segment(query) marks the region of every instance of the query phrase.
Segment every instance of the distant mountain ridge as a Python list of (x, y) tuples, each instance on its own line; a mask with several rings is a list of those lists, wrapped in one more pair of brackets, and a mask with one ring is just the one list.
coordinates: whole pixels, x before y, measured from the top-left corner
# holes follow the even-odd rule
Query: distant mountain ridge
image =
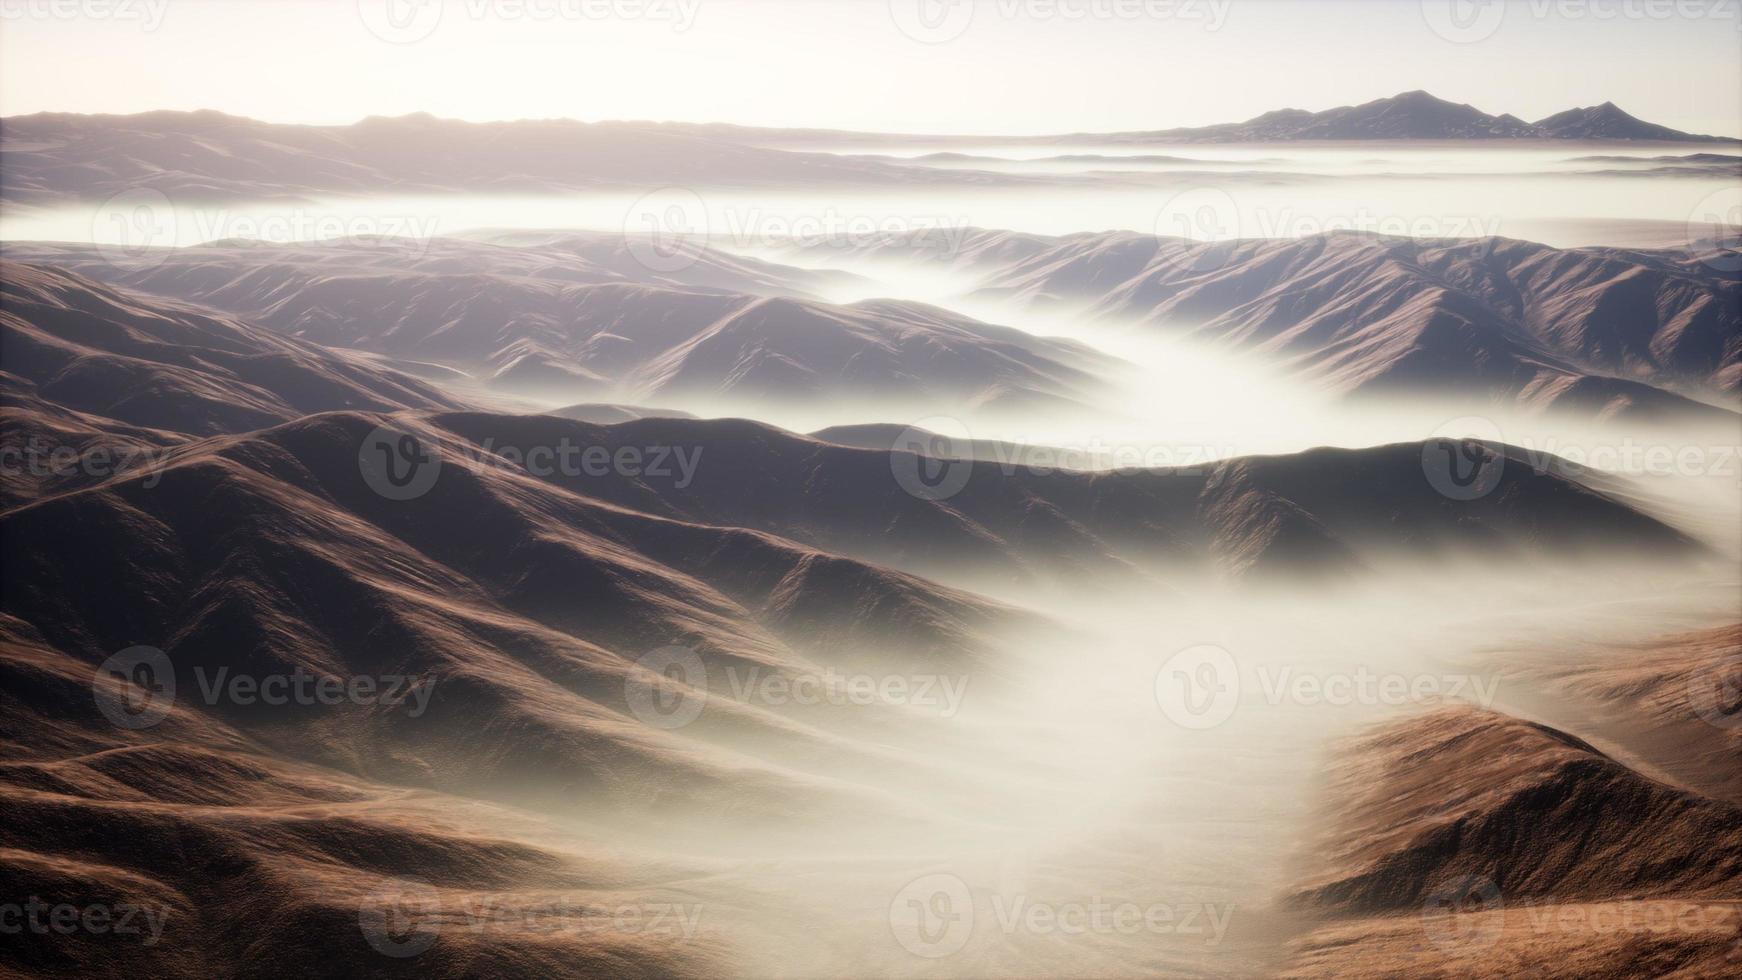
[(1116, 135), (1124, 138), (1141, 136), (1160, 141), (1201, 142), (1257, 142), (1303, 140), (1422, 139), (1552, 139), (1614, 141), (1725, 142), (1722, 137), (1691, 134), (1639, 120), (1609, 101), (1597, 106), (1568, 109), (1532, 123), (1510, 114), (1490, 115), (1470, 105), (1454, 103), (1418, 90), (1353, 106), (1344, 106), (1316, 112), (1293, 109), (1276, 110), (1240, 123)]
[[(1472, 106), (1444, 100), (1420, 89), (1360, 104), (1315, 111), (1285, 107), (1243, 121), (1205, 126), (1103, 133), (1092, 132), (997, 138), (997, 142), (1017, 145), (1139, 143), (1234, 143), (1308, 140), (1471, 139), (1580, 140), (1606, 142), (1652, 142), (1735, 143), (1737, 138), (1688, 133), (1638, 119), (1609, 101), (1592, 107), (1576, 107), (1530, 122), (1511, 114), (1491, 115)], [(680, 124), (675, 128), (724, 141), (771, 148), (913, 139), (926, 145), (982, 145), (989, 140), (985, 136), (917, 135), (810, 129), (771, 129), (720, 124)]]
[[(822, 152), (824, 147), (914, 144), (951, 147), (983, 146), (987, 136), (898, 134), (639, 121), (588, 123), (567, 119), (475, 123), (418, 113), (395, 118), (371, 117), (345, 127), (278, 124), (205, 110), (93, 115), (42, 113), (0, 119), (0, 144), (6, 148), (0, 194), (8, 202), (45, 205), (67, 198), (88, 199), (143, 189), (204, 200), (289, 197), (320, 193), (570, 192), (662, 185), (782, 186), (907, 185), (919, 180), (956, 186), (993, 183), (1021, 185), (1036, 178), (1021, 175), (918, 167), (906, 162)], [(1316, 112), (1282, 108), (1243, 122), (1152, 131), (997, 137), (997, 142), (1024, 145), (1239, 143), (1311, 140), (1478, 140), (1511, 139), (1703, 143), (1736, 142), (1722, 137), (1690, 134), (1640, 120), (1611, 103), (1567, 110), (1532, 123), (1416, 92)]]

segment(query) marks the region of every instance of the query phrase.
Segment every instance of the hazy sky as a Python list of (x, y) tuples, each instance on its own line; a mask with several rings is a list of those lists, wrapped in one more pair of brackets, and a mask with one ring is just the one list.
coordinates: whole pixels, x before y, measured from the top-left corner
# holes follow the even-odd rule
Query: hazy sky
[(1449, 99), (1533, 119), (1570, 106), (1613, 101), (1642, 118), (1693, 131), (1742, 136), (1742, 30), (1734, 0), (1331, 0), (559, 0), (0, 0), (0, 113), (211, 108), (276, 121), (332, 123), (419, 111), (475, 120), (527, 117), (671, 119), (892, 130), (1015, 133), (1152, 128), (1239, 120), (1282, 106), (1321, 109), (1421, 88)]

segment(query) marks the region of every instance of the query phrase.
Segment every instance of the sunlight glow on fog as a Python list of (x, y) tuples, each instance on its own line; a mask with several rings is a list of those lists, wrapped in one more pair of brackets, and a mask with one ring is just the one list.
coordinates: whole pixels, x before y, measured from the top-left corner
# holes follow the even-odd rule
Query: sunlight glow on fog
[[(1150, 587), (1108, 590), (1097, 596), (1005, 595), (1079, 631), (1069, 650), (1013, 639), (1000, 648), (1000, 678), (972, 672), (962, 711), (894, 773), (853, 774), (930, 810), (936, 823), (922, 835), (893, 835), (878, 826), (839, 822), (825, 845), (797, 844), (749, 826), (725, 839), (662, 836), (656, 843), (683, 852), (757, 855), (717, 881), (734, 927), (758, 938), (753, 974), (783, 977), (882, 975), (953, 977), (1020, 972), (1026, 976), (1259, 975), (1270, 973), (1289, 917), (1273, 901), (1297, 874), (1295, 847), (1319, 828), (1321, 802), (1313, 791), (1337, 741), (1366, 725), (1449, 702), (1480, 704), (1545, 721), (1532, 684), (1494, 673), (1538, 644), (1573, 650), (1585, 641), (1628, 642), (1734, 615), (1734, 587), (1665, 580), (1622, 585), (1614, 567), (1579, 571), (1402, 575), (1347, 594), (1221, 594), (1210, 588), (1164, 597)], [(1037, 935), (981, 922), (963, 953), (935, 961), (917, 959), (890, 941), (885, 899), (918, 875), (954, 874), (973, 890), (979, 914), (989, 920), (997, 900), (1060, 904), (1104, 900), (1231, 913), (1226, 934)], [(1231, 715), (1208, 729), (1183, 728), (1157, 707), (1155, 679), (1173, 652), (1199, 644), (1221, 646), (1234, 658), (1240, 682)], [(1363, 672), (1460, 687), (1458, 697), (1307, 699), (1276, 695), (1294, 678), (1359, 677)]]
[[(916, 8), (920, 0), (653, 0), (655, 14), (632, 17), (563, 15), (588, 8), (566, 0), (449, 0), (429, 34), (412, 43), (388, 43), (369, 33), (355, 0), (232, 3), (227, 0), (154, 0), (151, 25), (130, 19), (8, 16), (0, 33), (0, 112), (210, 109), (283, 122), (349, 123), (364, 116), (428, 112), (452, 118), (669, 119), (913, 132), (1022, 133), (1132, 130), (1238, 121), (1286, 106), (1317, 111), (1420, 88), (1485, 111), (1536, 119), (1570, 107), (1615, 101), (1638, 116), (1687, 131), (1742, 136), (1742, 68), (1735, 59), (1736, 14), (1703, 18), (1613, 16), (1618, 0), (1571, 5), (1515, 2), (1503, 28), (1478, 45), (1451, 43), (1431, 32), (1418, 3), (1264, 0), (1217, 2), (1214, 31), (1208, 17), (1001, 16), (1009, 0), (978, 0), (971, 29), (946, 43), (922, 44), (900, 33), (892, 8)], [(1090, 0), (1063, 0), (1035, 9), (1087, 8)], [(192, 63), (199, 72), (164, 71), (162, 66)], [(399, 0), (361, 0), (378, 8)]]
[[(1122, 155), (1141, 152), (1222, 162), (1149, 165), (1127, 174), (1100, 160), (1046, 165), (926, 164), (930, 168), (1030, 172), (1049, 181), (1040, 186), (977, 185), (805, 188), (742, 190), (686, 186), (707, 211), (701, 242), (729, 251), (758, 254), (793, 238), (862, 241), (878, 230), (928, 234), (948, 245), (950, 229), (968, 227), (1052, 234), (1114, 230), (1198, 238), (1290, 238), (1347, 229), (1413, 237), (1511, 237), (1565, 248), (1598, 244), (1659, 247), (1686, 241), (1703, 203), (1737, 186), (1728, 175), (1622, 176), (1651, 167), (1650, 157), (1695, 153), (1737, 153), (1733, 144), (1619, 148), (1569, 142), (1565, 145), (1449, 150), (1431, 144), (1147, 146), (1104, 149)], [(189, 245), (231, 236), (282, 241), (378, 234), (421, 238), (483, 228), (568, 228), (621, 232), (647, 188), (553, 195), (331, 196), (298, 201), (200, 204), (181, 200), (154, 244)], [(119, 233), (86, 207), (42, 209), (15, 206), (0, 215), (0, 236), (8, 240), (115, 241)], [(1038, 156), (1097, 152), (1072, 144), (1041, 148), (955, 146), (953, 152)], [(859, 146), (854, 153), (908, 153), (910, 146)], [(1636, 157), (1639, 163), (1580, 160), (1594, 155)]]
[[(497, 872), (540, 802), (537, 843), (573, 858), (588, 891), (622, 884), (601, 857), (646, 854), (647, 871), (704, 908), (731, 972), (751, 977), (1274, 976), (1302, 925), (1280, 899), (1298, 884), (1301, 847), (1323, 829), (1318, 807), (1337, 740), (1362, 726), (1451, 702), (1502, 710), (1590, 740), (1632, 765), (1613, 734), (1546, 683), (1504, 674), (1534, 651), (1552, 667), (1590, 665), (1583, 643), (1621, 644), (1736, 620), (1742, 542), (1742, 445), (1730, 420), (1660, 426), (1565, 420), (1471, 394), (1355, 399), (1293, 363), (1192, 337), (1198, 323), (1097, 317), (1095, 299), (1059, 299), (1049, 282), (1019, 302), (976, 278), (950, 242), (972, 228), (1062, 235), (1121, 230), (1199, 238), (1297, 238), (1342, 229), (1435, 238), (1504, 236), (1560, 246), (1675, 247), (1701, 231), (1701, 208), (1737, 190), (1735, 167), (1700, 161), (1648, 176), (1659, 154), (1736, 153), (1738, 148), (1584, 145), (1038, 145), (1015, 133), (1107, 131), (1240, 120), (1287, 104), (1315, 110), (1417, 88), (1527, 119), (1612, 98), (1645, 119), (1692, 131), (1739, 133), (1736, 24), (1514, 16), (1483, 46), (1429, 37), (1418, 3), (1235, 1), (1223, 26), (998, 17), (979, 3), (976, 29), (928, 46), (901, 35), (891, 11), (908, 0), (681, 3), (684, 22), (503, 16), (493, 0), (455, 0), (428, 37), (391, 44), (366, 30), (353, 0), (328, 3), (155, 1), (164, 20), (141, 37), (140, 24), (11, 15), (0, 25), (0, 113), (209, 108), (275, 120), (345, 124), (365, 114), (656, 119), (1006, 134), (981, 140), (818, 142), (814, 152), (908, 158), (962, 155), (876, 171), (881, 188), (815, 180), (835, 160), (791, 157), (793, 179), (681, 188), (700, 227), (656, 228), (727, 254), (723, 287), (661, 276), (620, 235), (647, 233), (638, 176), (564, 195), (327, 196), (138, 209), (7, 207), (0, 236), (21, 251), (34, 241), (175, 245), (391, 237), (304, 268), (276, 255), (238, 274), (210, 249), (156, 283), (254, 286), (240, 307), (273, 331), (367, 352), (368, 364), (429, 370), (416, 343), (444, 333), (454, 403), (508, 414), (554, 411), (582, 400), (744, 418), (814, 434), (826, 426), (914, 425), (994, 446), (1036, 483), (994, 483), (1013, 501), (1010, 541), (943, 504), (853, 496), (864, 472), (886, 483), (885, 459), (780, 437), (744, 424), (672, 425), (721, 450), (776, 442), (805, 460), (831, 458), (862, 468), (757, 484), (840, 505), (839, 528), (761, 529), (735, 478), (698, 493), (692, 511), (659, 496), (625, 504), (584, 483), (459, 480), (479, 514), (406, 508), (324, 514), (328, 472), (294, 457), (300, 435), (232, 450), (191, 475), (224, 480), (217, 521), (187, 555), (116, 503), (175, 569), (129, 568), (180, 582), (182, 567), (213, 561), (196, 627), (270, 641), (340, 609), (363, 625), (311, 641), (366, 647), (373, 659), (426, 644), (442, 606), (468, 616), (445, 670), (489, 694), (436, 735), (480, 743), (502, 757), (393, 792), (478, 809), (488, 838), (466, 860), (470, 879), (510, 899), (529, 882)], [(1373, 553), (1344, 568), (1328, 559), (1347, 542), (1310, 535), (1276, 580), (1230, 583), (1240, 558), (1200, 554), (1186, 513), (1233, 486), (1233, 524), (1203, 549), (1248, 549), (1268, 561), (1292, 548), (1291, 512), (1231, 466), (1193, 483), (1214, 461), (1475, 435), (1589, 465), (1605, 492), (1710, 546), (1679, 564), (1647, 555), (1575, 558), (1429, 498), (1419, 511), (1372, 494)], [(655, 725), (615, 700), (619, 687), (601, 680), (647, 638), (711, 644), (702, 700), (727, 696), (714, 668), (741, 659), (735, 643), (792, 674), (849, 666), (863, 675), (904, 678), (917, 667), (961, 682), (960, 713), (901, 704), (720, 704), (686, 732)], [(900, 947), (891, 914), (922, 875), (953, 875), (979, 900), (1210, 909), (1210, 932), (1088, 934), (981, 926), (960, 954), (937, 959)], [(1048, 536), (1078, 518), (1036, 490), (1054, 469), (1187, 468), (1135, 477), (1129, 508), (1087, 552)], [(1170, 654), (1213, 644), (1230, 655), (1238, 685), (1227, 719), (1199, 729), (1168, 715), (1158, 683)], [(1406, 700), (1316, 703), (1270, 682), (1280, 676), (1488, 682)], [(235, 503), (255, 484), (307, 494), (308, 526), (355, 536), (379, 520), (367, 567), (342, 568), (338, 545)], [(719, 365), (731, 381), (765, 355), (781, 384), (674, 383), (681, 357), (720, 333)], [(656, 371), (627, 358), (539, 372), (538, 345), (648, 342)], [(340, 861), (367, 807), (338, 792), (287, 814), (311, 840), (341, 818), (348, 835), (323, 839)], [(494, 232), (582, 228), (606, 233), (502, 268)], [(959, 519), (996, 559), (953, 565), (906, 543)], [(880, 232), (923, 237), (941, 247), (915, 262), (869, 257), (857, 248)], [(1329, 468), (1298, 475), (1328, 498), (1361, 497), (1373, 470)], [(816, 308), (891, 299), (935, 306), (868, 328), (869, 317)], [(844, 335), (863, 345), (814, 372), (781, 344), (819, 346)], [(575, 296), (654, 294), (704, 302), (599, 311)], [(1701, 449), (1695, 472), (1660, 471), (1628, 452)], [(299, 892), (295, 939), (318, 943), (323, 905)], [(525, 685), (496, 691), (481, 682), (496, 645)], [(271, 549), (255, 589), (227, 589), (221, 577)], [(238, 613), (268, 607), (267, 582), (296, 598), (265, 628)], [(401, 607), (385, 597), (399, 566), (429, 570)], [(1055, 482), (1108, 511), (1096, 494), (1115, 480), (1062, 477)], [(840, 274), (753, 275), (746, 257)], [(389, 742), (356, 741), (343, 764), (366, 770)], [(268, 809), (233, 808), (218, 819), (251, 835)], [(1127, 272), (1118, 255), (1083, 280), (1116, 289)], [(554, 419), (484, 419), (541, 431), (594, 431)], [(407, 248), (398, 239), (471, 238), (449, 254)], [(457, 552), (488, 557), (491, 576), (465, 582)], [(599, 627), (599, 598), (628, 610), (630, 626)], [(374, 857), (380, 871), (423, 847), (420, 836)], [(303, 884), (236, 851), (270, 887)], [(1465, 551), (1431, 549), (1433, 514)], [(427, 515), (432, 542), (452, 539), (454, 555), (405, 533)], [(85, 259), (127, 280), (115, 249)], [(586, 756), (576, 769), (545, 770), (545, 758)], [(1585, 491), (1555, 483), (1547, 507)], [(403, 348), (358, 327), (413, 337)]]

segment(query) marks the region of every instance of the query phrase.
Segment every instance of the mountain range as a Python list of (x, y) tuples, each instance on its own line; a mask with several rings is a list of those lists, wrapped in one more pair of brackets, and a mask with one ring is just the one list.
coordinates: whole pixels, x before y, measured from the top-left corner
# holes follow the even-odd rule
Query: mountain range
[(1702, 417), (1726, 422), (1742, 379), (1742, 281), (1709, 255), (1689, 250), (1562, 249), (1502, 238), (1436, 240), (1337, 232), (1300, 238), (1204, 242), (1126, 232), (1048, 236), (982, 230), (963, 237), (960, 251), (947, 256), (899, 237), (865, 242), (858, 249), (866, 258), (906, 261), (928, 267), (949, 263), (969, 284), (967, 296), (1025, 308), (1060, 311), (1134, 328), (1172, 333), (1262, 355), (1347, 395), (1459, 391), (1535, 408), (1606, 418)]
[(812, 146), (859, 142), (886, 143), (909, 139), (929, 145), (983, 143), (1108, 145), (1127, 144), (1258, 143), (1300, 141), (1428, 140), (1558, 140), (1604, 142), (1657, 142), (1690, 143), (1736, 142), (1736, 138), (1690, 134), (1640, 120), (1610, 102), (1558, 112), (1532, 123), (1510, 114), (1491, 115), (1467, 104), (1452, 103), (1417, 89), (1360, 104), (1315, 111), (1287, 108), (1264, 113), (1246, 121), (1197, 127), (1096, 133), (1089, 132), (1019, 137), (965, 137), (940, 134), (913, 136), (814, 129), (784, 130), (718, 124), (685, 126), (689, 130), (736, 142), (762, 146)]
[[(2, 199), (14, 204), (46, 205), (150, 188), (182, 201), (294, 198), (312, 194), (549, 193), (657, 188), (668, 185), (723, 188), (782, 187), (1028, 185), (1039, 178), (964, 169), (956, 170), (814, 151), (815, 147), (914, 142), (935, 145), (984, 145), (988, 137), (879, 134), (707, 124), (549, 120), (475, 123), (429, 116), (372, 117), (344, 127), (274, 124), (210, 111), (160, 111), (130, 115), (33, 114), (0, 119), (0, 147), (5, 147)], [(1495, 116), (1418, 91), (1319, 112), (1284, 108), (1240, 123), (1186, 129), (995, 138), (998, 143), (1076, 145), (1375, 140), (1543, 140), (1595, 142), (1718, 143), (1726, 138), (1689, 134), (1641, 121), (1610, 103), (1560, 112), (1531, 124), (1509, 115)]]
[(3, 199), (12, 203), (43, 204), (149, 189), (186, 201), (293, 198), (322, 193), (550, 193), (655, 187), (667, 184), (722, 186), (889, 184), (914, 179), (909, 169), (823, 154), (785, 152), (720, 141), (671, 127), (628, 123), (583, 123), (567, 120), (471, 123), (419, 114), (393, 118), (373, 117), (345, 127), (274, 124), (210, 111), (160, 111), (130, 115), (44, 113), (0, 119), (0, 145), (5, 146)]
[[(998, 462), (999, 444), (917, 454), (924, 432), (860, 426), (804, 435), (759, 422), (587, 403), (548, 414), (505, 412), (443, 359), (475, 368), (528, 341), (581, 365), (617, 344), (698, 375), (713, 388), (778, 364), (780, 391), (806, 372), (901, 383), (1066, 392), (1117, 366), (1096, 353), (905, 301), (834, 305), (812, 294), (844, 283), (837, 275), (710, 254), (675, 272), (646, 271), (605, 238), (559, 235), (525, 240), (265, 246), (224, 243), (117, 265), (81, 246), (10, 245), (0, 268), (0, 576), (0, 876), (17, 895), (152, 913), (163, 941), (125, 943), (87, 932), (34, 936), (0, 950), (5, 969), (30, 975), (720, 976), (829, 932), (874, 950), (890, 934), (885, 897), (916, 871), (840, 853), (841, 842), (975, 842), (1072, 801), (1076, 752), (1061, 774), (1020, 755), (1053, 732), (1018, 694), (1028, 657), (1075, 672), (1091, 641), (1081, 624), (987, 595), (1051, 589), (1089, 605), (1117, 585), (1156, 605), (1183, 594), (1307, 595), (1299, 620), (1326, 615), (1317, 602), (1410, 572), (1471, 568), (1537, 582), (1613, 559), (1633, 573), (1698, 567), (1714, 553), (1648, 505), (1632, 483), (1493, 444), (1444, 440), (1224, 459), (1193, 468), (1085, 472)], [(1733, 888), (1736, 805), (1658, 783), (1577, 738), (1504, 717), (1454, 712), (1376, 733), (1325, 790), (1386, 832), (1328, 826), (1319, 866), (1289, 894), (1307, 927), (1290, 969), (1351, 973), (1346, 933), (1385, 933), (1446, 875), (1512, 862), (1521, 899), (1707, 902)], [(975, 710), (1019, 706), (996, 737), (904, 703), (839, 704), (743, 695), (746, 676), (794, 690), (853, 673), (973, 682)], [(416, 678), (416, 700), (274, 705), (202, 694), (224, 672), (250, 677)], [(990, 232), (973, 245), (990, 288), (1040, 303), (1081, 299), (1065, 257), (1012, 269), (1069, 243)], [(1604, 672), (1570, 681), (1600, 698), (1647, 683), (1665, 696), (1647, 725), (1686, 734), (1685, 679), (1733, 647), (1724, 637), (1679, 649), (1648, 677)], [(1660, 261), (1655, 268), (1652, 333), (1698, 336), (1702, 282)], [(383, 438), (414, 441), (432, 478), (418, 493), (385, 492), (370, 459)], [(565, 446), (620, 460), (668, 450), (689, 468), (580, 470), (534, 466), (539, 450)], [(1494, 481), (1473, 500), (1446, 493), (1424, 466), (1456, 457)], [(1296, 263), (1310, 285), (1322, 239), (1294, 257), (1244, 243), (1237, 269)], [(1546, 253), (1533, 260), (1585, 284), (1602, 284), (1606, 258)], [(610, 928), (627, 910), (678, 910), (686, 931)], [(1713, 963), (1724, 951), (1706, 934), (1675, 938), (1676, 963)], [(170, 682), (177, 695), (154, 724), (137, 721), (136, 701)], [(1406, 253), (1368, 262), (1434, 268), (1450, 283), (1466, 265)], [(849, 904), (804, 889), (847, 865)], [(116, 671), (113, 656), (155, 650), (163, 673)], [(1536, 281), (1508, 257), (1483, 282)], [(701, 668), (677, 677), (657, 655), (675, 650)], [(820, 973), (853, 976), (857, 946)], [(1202, 283), (1201, 296), (1247, 288), (1233, 281)], [(660, 714), (674, 704), (698, 707), (687, 723)], [(843, 908), (874, 911), (863, 934)], [(1111, 269), (1121, 248), (1089, 247)], [(1423, 754), (1452, 761), (1423, 777)], [(925, 492), (940, 473), (954, 492)]]
[[(7, 240), (0, 258), (0, 931), (17, 933), (18, 912), (74, 907), (83, 928), (31, 928), (0, 943), (0, 976), (710, 977), (1732, 975), (1742, 892), (1742, 626), (1735, 625), (1733, 486), (1723, 472), (1615, 472), (1498, 441), (1406, 430), (1408, 402), (1630, 441), (1730, 449), (1742, 420), (1742, 275), (1734, 242), (1674, 249), (1562, 248), (1497, 237), (1433, 240), (1347, 233), (1209, 242), (1121, 231), (1052, 235), (951, 226), (949, 236), (767, 241), (753, 256), (633, 232), (487, 229), (450, 237), (357, 236), (287, 244), (225, 238), (191, 248)], [(0, 119), (0, 198), (10, 213), (159, 191), (192, 202), (390, 194), (637, 194), (667, 182), (763, 194), (989, 187), (1017, 199), (1049, 179), (1102, 190), (1106, 174), (1047, 177), (972, 169), (993, 159), (847, 155), (924, 138), (654, 123), (462, 122), (420, 116), (284, 127), (210, 112)], [(1030, 146), (1238, 141), (1709, 142), (1629, 117), (1612, 104), (1526, 122), (1415, 94), (1317, 113), (1284, 110), (1228, 127), (1030, 138)], [(1028, 440), (952, 438), (949, 425), (1008, 421), (1011, 431), (1188, 440), (1225, 410), (1248, 443), (1300, 450), (1212, 449), (1192, 466), (1072, 466), (1099, 457)], [(1585, 161), (1719, 177), (1739, 159), (1721, 153)], [(1194, 357), (1291, 389), (1209, 392)], [(959, 953), (935, 958), (927, 927), (981, 914)], [(347, 696), (273, 702), (268, 684), (302, 678)], [(148, 940), (91, 926), (91, 914), (143, 914)], [(1341, 421), (1278, 419), (1275, 403)], [(938, 306), (904, 288), (947, 282)]]
[(1070, 406), (1121, 363), (1080, 343), (1038, 337), (915, 302), (885, 300), (832, 305), (812, 293), (855, 277), (749, 260), (697, 247), (693, 264), (661, 273), (634, 259), (622, 236), (577, 232), (549, 241), (510, 236), (506, 242), (436, 239), (423, 242), (370, 239), (279, 246), (228, 242), (156, 252), (145, 263), (114, 263), (99, 247), (14, 244), (7, 253), (223, 310), (293, 338), (457, 371), (495, 392), (567, 403), (598, 400), (661, 404), (685, 397), (717, 405), (905, 399), (908, 406), (939, 411)]
[[(177, 326), (178, 308), (52, 270), (8, 262), (4, 268), (8, 349), (29, 350), (33, 344), (55, 352), (25, 359), (7, 387), (14, 440), (31, 431), (117, 432), (164, 448), (171, 472), (226, 472), (191, 463), (212, 451), (276, 473), (318, 474), (353, 463), (368, 430), (362, 413), (413, 412), (405, 424), (476, 462), (499, 462), (538, 445), (695, 447), (711, 459), (685, 483), (556, 472), (542, 476), (553, 488), (685, 525), (746, 528), (861, 559), (935, 574), (996, 574), (1008, 580), (1073, 572), (1123, 573), (1133, 566), (1215, 567), (1234, 577), (1259, 578), (1305, 563), (1340, 575), (1404, 549), (1512, 549), (1517, 542), (1555, 542), (1557, 551), (1615, 547), (1693, 554), (1693, 542), (1606, 494), (1612, 488), (1541, 467), (1505, 447), (1489, 447), (1506, 489), (1466, 503), (1446, 498), (1423, 477), (1421, 444), (1228, 460), (1201, 469), (1143, 471), (1118, 477), (948, 459), (971, 470), (960, 492), (945, 500), (924, 499), (903, 486), (891, 461), (895, 443), (878, 450), (826, 443), (747, 421), (652, 417), (606, 426), (552, 416), (454, 412), (457, 403), (433, 395), (400, 403), (364, 401), (358, 391), (429, 391), (425, 383), (374, 364), (332, 356), (323, 372), (352, 380), (313, 384), (302, 373), (283, 372), (283, 384), (297, 386), (301, 415), (274, 437), (276, 449), (251, 449), (250, 431), (280, 426), (259, 395), (213, 354), (169, 369), (153, 367), (138, 387), (99, 385), (107, 400), (96, 404), (68, 380), (104, 363), (134, 364), (149, 332)], [(66, 305), (94, 311), (78, 348), (65, 351), (47, 346)], [(64, 501), (101, 488), (56, 480), (38, 486), (22, 480), (16, 500)], [(256, 328), (232, 322), (232, 345), (290, 343)], [(636, 546), (638, 554), (664, 554), (651, 539)], [(137, 479), (169, 479), (160, 466)], [(246, 435), (205, 445), (200, 437)], [(289, 447), (320, 450), (320, 462)], [(915, 473), (938, 465), (915, 462)], [(1359, 498), (1337, 488), (1360, 487)]]
[[(696, 244), (693, 265), (662, 273), (634, 260), (621, 236), (568, 234), (409, 241), (369, 239), (290, 245), (228, 242), (147, 253), (140, 262), (119, 261), (98, 246), (15, 242), (7, 254), (218, 310), (294, 338), (381, 356), (404, 372), (455, 371), (491, 391), (564, 403), (591, 401), (752, 406), (900, 397), (929, 412), (1010, 411), (1037, 406), (1078, 412), (1131, 366), (1076, 341), (1036, 336), (911, 301), (873, 300), (834, 305), (814, 295), (857, 283), (849, 274), (746, 259)], [(802, 263), (895, 260), (959, 274), (968, 297), (1014, 311), (1070, 312), (1115, 326), (1187, 337), (1255, 355), (1341, 397), (1441, 395), (1590, 419), (1731, 421), (1742, 374), (1742, 281), (1708, 256), (1678, 250), (1560, 249), (1508, 239), (1424, 240), (1347, 233), (1209, 243), (1123, 232), (1052, 236), (973, 229), (947, 257), (905, 235), (789, 250)]]
[(1530, 123), (1510, 114), (1490, 115), (1470, 105), (1448, 102), (1419, 89), (1361, 104), (1313, 112), (1289, 108), (1266, 113), (1244, 122), (1194, 128), (1111, 134), (1113, 141), (1234, 143), (1306, 140), (1453, 140), (1534, 139), (1639, 142), (1724, 142), (1724, 138), (1686, 133), (1637, 119), (1611, 102), (1559, 112)]

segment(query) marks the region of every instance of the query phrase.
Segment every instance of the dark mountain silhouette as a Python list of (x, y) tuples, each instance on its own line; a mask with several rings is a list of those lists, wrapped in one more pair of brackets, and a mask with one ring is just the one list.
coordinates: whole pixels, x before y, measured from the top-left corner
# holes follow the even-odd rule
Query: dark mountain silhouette
[(1160, 131), (1150, 135), (1163, 140), (1230, 142), (1263, 142), (1281, 140), (1416, 139), (1476, 139), (1521, 138), (1544, 135), (1513, 115), (1491, 116), (1468, 105), (1450, 103), (1418, 90), (1358, 105), (1341, 107), (1318, 112), (1287, 109), (1270, 112), (1241, 123), (1191, 129)]
[[(1252, 143), (1306, 140), (1346, 141), (1365, 140), (1573, 140), (1590, 141), (1735, 142), (1725, 138), (1684, 133), (1637, 120), (1609, 102), (1597, 107), (1571, 109), (1532, 123), (1510, 114), (1491, 115), (1467, 104), (1452, 103), (1418, 89), (1360, 104), (1317, 111), (1287, 108), (1270, 111), (1244, 121), (1196, 127), (1102, 133), (1082, 133), (999, 139), (1000, 143), (1105, 145), (1111, 143)], [(923, 145), (985, 145), (986, 139), (937, 134), (913, 136), (822, 130), (782, 130), (714, 124), (680, 127), (697, 134), (733, 142), (770, 147), (893, 143), (908, 140)]]
[(1287, 109), (1267, 113), (1242, 123), (1188, 129), (1168, 130), (1142, 134), (1158, 141), (1205, 142), (1255, 142), (1311, 140), (1426, 139), (1434, 140), (1559, 139), (1608, 141), (1720, 142), (1720, 138), (1690, 134), (1640, 121), (1610, 103), (1591, 108), (1569, 110), (1530, 124), (1510, 114), (1490, 115), (1467, 104), (1452, 103), (1418, 90), (1353, 106), (1345, 106), (1317, 112)]
[(1549, 137), (1556, 138), (1601, 141), (1658, 141), (1671, 142), (1712, 141), (1716, 138), (1695, 136), (1666, 127), (1645, 122), (1629, 114), (1610, 101), (1597, 106), (1571, 109), (1540, 119), (1533, 125)]

